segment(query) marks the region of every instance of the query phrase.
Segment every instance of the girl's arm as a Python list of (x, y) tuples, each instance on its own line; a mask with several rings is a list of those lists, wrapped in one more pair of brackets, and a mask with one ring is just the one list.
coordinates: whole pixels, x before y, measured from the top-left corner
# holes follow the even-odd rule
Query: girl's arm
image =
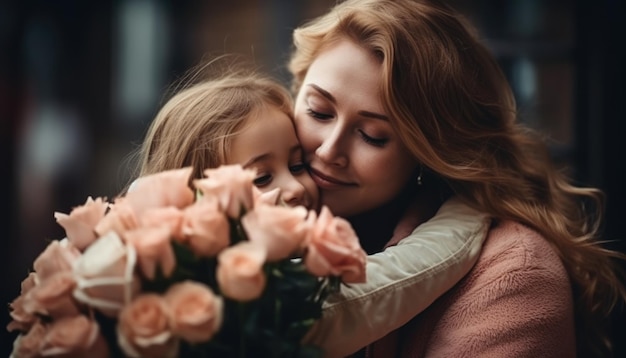
[(362, 284), (353, 284), (348, 287), (342, 285), (341, 292), (328, 298), (324, 305), (323, 317), (317, 322), (305, 338), (305, 342), (317, 345), (324, 349), (327, 357), (341, 357), (352, 353), (398, 328), (422, 311), (441, 295), (456, 284), (476, 263), (491, 222), (490, 217), (463, 204), (459, 199), (453, 198), (443, 204), (434, 217), (419, 226), (407, 237), (382, 252), (368, 256), (367, 267), (367, 282)]

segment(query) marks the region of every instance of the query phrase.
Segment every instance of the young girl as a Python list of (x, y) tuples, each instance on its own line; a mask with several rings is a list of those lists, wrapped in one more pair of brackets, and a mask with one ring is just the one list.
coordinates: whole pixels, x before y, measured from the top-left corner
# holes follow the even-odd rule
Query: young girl
[(257, 173), (254, 183), (262, 192), (280, 188), (280, 199), (289, 205), (302, 205), (310, 209), (317, 207), (318, 191), (306, 169), (292, 123), (291, 99), (281, 86), (266, 78), (250, 74), (233, 74), (221, 78), (198, 83), (178, 93), (164, 105), (152, 123), (140, 151), (141, 161), (140, 176), (169, 169), (193, 166), (192, 178), (200, 178), (204, 169), (216, 167), (223, 164), (240, 164), (247, 168), (256, 169)]
[[(178, 92), (163, 106), (150, 126), (138, 154), (140, 163), (139, 176), (170, 169), (193, 166), (193, 178), (201, 178), (204, 169), (226, 164), (239, 164), (258, 171), (254, 183), (261, 191), (280, 190), (280, 201), (290, 205), (303, 205), (310, 209), (317, 209), (319, 200), (318, 189), (307, 171), (302, 152), (293, 124), (293, 103), (290, 93), (280, 84), (256, 73), (244, 72), (230, 72), (217, 78), (192, 83)], [(412, 212), (397, 228), (393, 239), (399, 246), (391, 246), (381, 254), (368, 256), (367, 283), (352, 286), (341, 293), (344, 300), (353, 295), (358, 298), (351, 307), (359, 307), (371, 313), (366, 317), (351, 315), (344, 310), (334, 311), (331, 299), (315, 331), (331, 326), (332, 337), (317, 339), (332, 356), (334, 347), (323, 342), (339, 342), (350, 351), (370, 343), (407, 322), (462, 278), (476, 262), (489, 225), (490, 218), (453, 199), (445, 203), (436, 216), (413, 232), (416, 213)], [(384, 264), (384, 260), (396, 260), (408, 264), (390, 267)], [(454, 217), (454, 226), (449, 225)]]

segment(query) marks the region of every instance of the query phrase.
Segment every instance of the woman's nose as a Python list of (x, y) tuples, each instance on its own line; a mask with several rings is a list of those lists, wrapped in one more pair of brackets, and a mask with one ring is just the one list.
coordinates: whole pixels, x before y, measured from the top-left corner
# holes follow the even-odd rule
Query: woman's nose
[(316, 156), (320, 158), (325, 163), (332, 166), (345, 167), (348, 163), (348, 158), (343, 149), (345, 145), (345, 138), (342, 134), (341, 128), (336, 125), (333, 129), (322, 135), (320, 144), (315, 151)]

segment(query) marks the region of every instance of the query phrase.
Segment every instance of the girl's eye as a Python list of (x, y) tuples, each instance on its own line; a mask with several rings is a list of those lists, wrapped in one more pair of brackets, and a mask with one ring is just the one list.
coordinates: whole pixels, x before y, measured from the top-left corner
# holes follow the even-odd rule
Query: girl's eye
[(306, 165), (303, 163), (297, 163), (299, 164), (291, 165), (289, 168), (290, 172), (294, 174), (298, 174), (304, 172), (306, 169)]
[(381, 147), (382, 147), (388, 142), (388, 138), (377, 138), (367, 135), (364, 131), (360, 130), (358, 131), (365, 142), (374, 146)]
[(306, 113), (310, 116), (317, 119), (321, 120), (325, 120), (330, 118), (333, 116), (319, 112), (317, 112), (311, 109), (312, 108), (307, 108), (307, 109)]
[(253, 184), (258, 187), (262, 187), (266, 186), (270, 184), (272, 179), (272, 176), (268, 174), (257, 177), (257, 178), (254, 179)]

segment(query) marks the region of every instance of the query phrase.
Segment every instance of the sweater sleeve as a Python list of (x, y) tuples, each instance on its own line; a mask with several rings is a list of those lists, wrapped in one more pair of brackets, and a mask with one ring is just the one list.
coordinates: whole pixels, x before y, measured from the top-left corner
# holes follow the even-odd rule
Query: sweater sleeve
[(427, 307), (435, 300), (458, 282), (475, 264), (488, 231), (491, 220), (488, 216), (469, 207), (456, 198), (452, 198), (445, 203), (433, 218), (419, 226), (407, 237), (382, 252), (368, 256), (367, 265), (367, 283), (343, 286), (339, 294), (331, 296), (324, 305), (323, 317), (315, 324), (305, 338), (305, 342), (320, 346), (324, 350), (327, 357), (341, 357), (352, 353), (403, 325)]

